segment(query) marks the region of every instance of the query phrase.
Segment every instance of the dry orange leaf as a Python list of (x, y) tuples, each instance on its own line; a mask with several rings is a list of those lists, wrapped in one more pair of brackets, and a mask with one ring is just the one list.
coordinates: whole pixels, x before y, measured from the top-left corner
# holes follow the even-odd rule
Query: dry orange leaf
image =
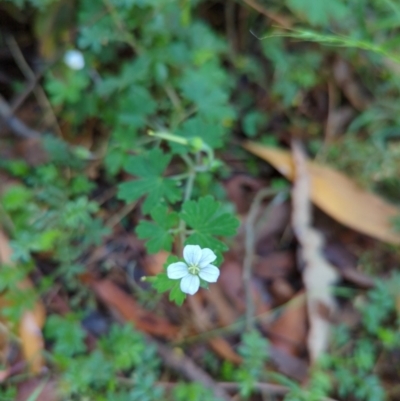
[(235, 352), (231, 346), (224, 338), (220, 337), (210, 338), (209, 343), (212, 349), (219, 355), (226, 360), (235, 364), (240, 364), (242, 360), (242, 358)]
[(115, 310), (126, 320), (134, 323), (136, 328), (147, 333), (166, 338), (173, 339), (177, 337), (179, 329), (178, 327), (171, 324), (167, 320), (157, 316), (151, 312), (147, 311), (138, 304), (135, 299), (126, 293), (110, 280), (107, 279), (91, 282), (91, 285), (99, 299), (100, 299), (109, 307)]
[(271, 343), (288, 354), (297, 356), (303, 348), (305, 348), (307, 333), (307, 309), (303, 290), (293, 297), (291, 303), (285, 307), (280, 315), (270, 325), (266, 326), (270, 339)]
[[(41, 330), (44, 324), (45, 318), (45, 310), (43, 305), (41, 302), (37, 301), (31, 310), (25, 311), (19, 324), (18, 333), (22, 343), (22, 349), (25, 359), (28, 361), (30, 369), (33, 373), (39, 373), (44, 365), (42, 351), (44, 346), (42, 334)], [(0, 230), (0, 263), (10, 264), (12, 252), (7, 238), (4, 233)], [(19, 283), (19, 287), (23, 289), (32, 288), (32, 283), (27, 279), (25, 279)], [(3, 297), (0, 301), (0, 305), (4, 306), (7, 302)], [(5, 345), (5, 344), (2, 340), (2, 344)]]
[[(345, 175), (332, 168), (308, 161), (307, 165), (311, 180), (311, 200), (323, 211), (342, 224), (362, 233), (388, 243), (400, 244), (400, 234), (393, 231), (391, 224), (391, 219), (400, 215), (400, 209), (388, 203), (378, 196), (363, 190)], [(265, 146), (252, 142), (246, 142), (243, 146), (247, 150), (273, 165), (278, 171), (291, 181), (294, 179), (294, 167), (291, 153), (279, 149)]]

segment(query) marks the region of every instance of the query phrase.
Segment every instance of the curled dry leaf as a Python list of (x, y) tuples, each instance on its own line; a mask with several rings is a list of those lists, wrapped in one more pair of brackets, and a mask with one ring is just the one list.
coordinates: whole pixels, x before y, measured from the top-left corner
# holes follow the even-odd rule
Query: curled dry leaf
[[(18, 327), (18, 333), (22, 343), (22, 348), (23, 354), (29, 365), (30, 369), (33, 373), (39, 373), (44, 365), (44, 362), (42, 352), (44, 345), (43, 338), (41, 330), (45, 321), (45, 310), (43, 305), (41, 302), (37, 301), (33, 306), (31, 310), (26, 310), (23, 314)], [(4, 233), (0, 230), (0, 263), (10, 265), (12, 252), (7, 238)], [(19, 284), (19, 289), (31, 289), (33, 286), (29, 279), (24, 279)], [(3, 297), (0, 301), (0, 305), (4, 306), (8, 303)], [(6, 344), (5, 339), (1, 339), (1, 344)]]
[(311, 227), (310, 178), (308, 174), (306, 159), (300, 144), (294, 141), (292, 145), (293, 156), (296, 172), (296, 176), (292, 194), (293, 209), (292, 218), (293, 229), (301, 247), (301, 255), (305, 265), (302, 274), (306, 292), (309, 319), (308, 348), (310, 357), (313, 362), (327, 349), (330, 329), (330, 316), (335, 306), (332, 289), (338, 277), (336, 270), (325, 258), (323, 254), (323, 237), (318, 231)]
[[(377, 196), (361, 189), (348, 177), (334, 169), (313, 162), (307, 161), (307, 168), (311, 181), (311, 189), (310, 198), (320, 209), (342, 224), (362, 233), (388, 243), (400, 244), (400, 234), (393, 231), (391, 224), (391, 220), (400, 214), (400, 210)], [(244, 145), (245, 149), (267, 161), (289, 180), (294, 180), (295, 172), (293, 161), (290, 153), (276, 148), (263, 146), (253, 142), (246, 142)]]

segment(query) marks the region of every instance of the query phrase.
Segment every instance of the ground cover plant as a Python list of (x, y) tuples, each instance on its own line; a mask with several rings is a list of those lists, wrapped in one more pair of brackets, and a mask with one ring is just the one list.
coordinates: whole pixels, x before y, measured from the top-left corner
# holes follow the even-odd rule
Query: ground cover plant
[(0, 13), (0, 400), (190, 400), (377, 400), (398, 400), (400, 335), (398, 326), (400, 290), (399, 268), (399, 150), (397, 102), (400, 88), (399, 24), (400, 7), (393, 1), (364, 0), (313, 2), (306, 0), (226, 0), (80, 0), (1, 0)]

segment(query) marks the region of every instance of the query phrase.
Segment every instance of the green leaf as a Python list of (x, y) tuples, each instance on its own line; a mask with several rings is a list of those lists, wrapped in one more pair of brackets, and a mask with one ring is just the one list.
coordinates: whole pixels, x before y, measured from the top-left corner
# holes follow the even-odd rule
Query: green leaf
[(346, 12), (347, 10), (345, 4), (340, 0), (321, 1), (307, 0), (287, 0), (286, 2), (289, 8), (290, 8), (313, 25), (324, 26), (328, 25), (330, 20), (339, 20), (346, 16)]
[(70, 104), (74, 104), (78, 102), (84, 89), (89, 85), (90, 81), (88, 76), (82, 71), (77, 72), (75, 71), (68, 71), (65, 75), (64, 80), (57, 78), (50, 73), (48, 77), (45, 84), (46, 88), (50, 95), (50, 99), (54, 105), (61, 105), (65, 103)]
[(245, 117), (244, 117), (242, 125), (244, 133), (249, 137), (251, 138), (255, 137), (261, 128), (266, 124), (268, 120), (266, 116), (262, 113), (256, 111), (248, 113)]
[(180, 286), (180, 280), (174, 280), (176, 281), (170, 292), (169, 296), (169, 300), (174, 302), (179, 306), (181, 306), (186, 298), (186, 294), (181, 291)]
[(214, 62), (209, 62), (196, 69), (186, 69), (179, 83), (182, 94), (184, 98), (194, 103), (197, 107), (199, 114), (208, 120), (220, 122), (231, 122), (235, 117), (235, 113), (229, 102), (229, 92), (226, 90), (229, 82), (228, 77)]
[(162, 293), (163, 293), (172, 289), (176, 283), (175, 280), (172, 280), (168, 278), (166, 273), (161, 273), (156, 276), (151, 278), (151, 283), (153, 287), (154, 288), (155, 288), (157, 292)]
[(173, 204), (181, 198), (181, 192), (177, 185), (176, 181), (162, 176), (171, 159), (171, 155), (165, 154), (159, 149), (154, 149), (146, 153), (136, 156), (131, 157), (128, 161), (126, 167), (126, 171), (139, 177), (137, 180), (123, 183), (119, 185), (118, 198), (128, 203), (133, 202), (143, 196), (147, 196), (143, 206), (143, 212), (148, 213), (161, 202), (166, 200)]
[(171, 254), (164, 265), (164, 272), (152, 277), (148, 280), (157, 291), (158, 293), (162, 293), (170, 291), (169, 298), (170, 301), (175, 302), (178, 306), (182, 305), (182, 304), (186, 297), (186, 294), (181, 291), (180, 286), (180, 280), (175, 280), (169, 279), (166, 273), (167, 266), (180, 260), (179, 258)]
[(157, 108), (157, 104), (152, 97), (149, 91), (145, 87), (134, 84), (124, 96), (119, 96), (118, 107), (118, 118), (117, 120), (119, 124), (125, 124), (129, 127), (136, 128), (142, 128), (146, 123), (146, 118), (150, 115), (155, 112)]
[(136, 231), (140, 239), (148, 239), (146, 242), (146, 247), (149, 253), (156, 253), (162, 250), (170, 251), (173, 243), (173, 237), (169, 232), (169, 230), (178, 224), (178, 213), (172, 213), (168, 214), (168, 210), (166, 206), (159, 206), (151, 212), (151, 217), (155, 222), (146, 221), (142, 220), (137, 227)]
[[(207, 122), (200, 117), (195, 117), (190, 119), (189, 119), (181, 125), (175, 134), (184, 138), (189, 139), (198, 137), (202, 139), (207, 145), (214, 149), (222, 147), (223, 143), (224, 129), (221, 125), (213, 124)], [(187, 152), (188, 148), (185, 146), (175, 143), (170, 142), (170, 145), (172, 150), (177, 153), (182, 153)]]
[(195, 201), (189, 201), (185, 202), (182, 208), (181, 217), (194, 232), (186, 241), (186, 244), (194, 244), (203, 247), (208, 247), (213, 250), (218, 252), (222, 252), (228, 249), (226, 245), (215, 237), (218, 236), (234, 236), (239, 225), (239, 221), (232, 215), (228, 213), (223, 213), (219, 202), (215, 201), (211, 196), (207, 196)]
[(55, 353), (67, 356), (72, 356), (78, 353), (84, 352), (86, 350), (86, 346), (84, 342), (86, 333), (81, 326), (78, 319), (74, 315), (70, 314), (63, 317), (56, 315), (51, 315), (46, 322), (45, 333), (48, 338), (55, 340), (54, 347), (54, 351)]
[(16, 185), (10, 187), (4, 194), (2, 197), (2, 204), (5, 210), (10, 211), (15, 211), (21, 208), (27, 204), (32, 198), (32, 192), (25, 187), (20, 185)]

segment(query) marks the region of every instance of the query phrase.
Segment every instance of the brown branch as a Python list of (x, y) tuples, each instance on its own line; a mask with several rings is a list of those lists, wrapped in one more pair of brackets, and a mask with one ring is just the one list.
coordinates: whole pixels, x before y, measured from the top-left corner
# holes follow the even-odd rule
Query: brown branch
[(243, 265), (243, 283), (245, 295), (246, 307), (246, 326), (247, 330), (251, 330), (254, 325), (255, 307), (254, 309), (252, 282), (251, 284), (252, 272), (255, 256), (255, 229), (254, 229), (256, 221), (262, 201), (266, 198), (276, 194), (276, 190), (270, 188), (266, 188), (261, 190), (256, 194), (249, 211), (245, 225), (245, 231), (246, 235), (245, 240), (245, 255)]
[(4, 120), (5, 124), (17, 135), (23, 138), (38, 139), (41, 137), (40, 133), (26, 126), (23, 122), (13, 115), (12, 111), (10, 107), (3, 97), (0, 94), (0, 118)]
[(30, 84), (39, 104), (45, 112), (44, 120), (46, 124), (50, 124), (60, 137), (63, 135), (59, 126), (57, 118), (49, 101), (46, 94), (42, 88), (36, 84), (39, 78), (32, 70), (25, 58), (17, 42), (13, 36), (9, 36), (7, 39), (7, 43), (11, 53), (16, 63), (23, 74)]

